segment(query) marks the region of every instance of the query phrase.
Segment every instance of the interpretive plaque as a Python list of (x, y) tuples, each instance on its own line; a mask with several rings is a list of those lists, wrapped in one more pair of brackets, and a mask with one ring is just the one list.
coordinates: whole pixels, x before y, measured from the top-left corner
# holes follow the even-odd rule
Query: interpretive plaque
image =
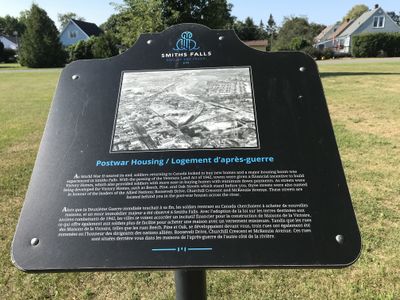
[(232, 30), (214, 30), (195, 24), (180, 24), (157, 34), (143, 34), (131, 49), (111, 59), (77, 61), (67, 66), (61, 74), (12, 246), (12, 260), (17, 267), (25, 271), (111, 269), (159, 269), (347, 266), (356, 260), (360, 251), (360, 237), (316, 64), (309, 56), (296, 52), (266, 53), (249, 48), (239, 40)]

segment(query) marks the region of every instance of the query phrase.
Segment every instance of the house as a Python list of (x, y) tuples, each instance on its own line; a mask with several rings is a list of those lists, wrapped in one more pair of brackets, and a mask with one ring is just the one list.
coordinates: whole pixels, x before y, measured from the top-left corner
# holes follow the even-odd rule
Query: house
[(340, 48), (340, 44), (338, 38), (342, 32), (348, 28), (353, 22), (354, 20), (347, 19), (347, 20), (341, 23), (337, 23), (328, 27), (320, 33), (320, 35), (315, 38), (316, 42), (316, 47), (320, 50), (326, 49), (326, 48), (335, 50)]
[(330, 32), (322, 33), (315, 40), (316, 44), (314, 46), (321, 50), (328, 48), (332, 49), (337, 52), (344, 53), (351, 53), (351, 43), (352, 37), (365, 33), (391, 33), (400, 32), (400, 28), (384, 10), (379, 5), (375, 5), (374, 9), (367, 11), (355, 20), (347, 20), (341, 24), (334, 25), (330, 30)]
[(0, 34), (0, 42), (2, 42), (4, 46), (4, 49), (8, 49), (15, 50), (15, 52), (18, 48), (18, 41), (17, 37), (5, 36), (7, 35)]
[(400, 27), (379, 5), (375, 5), (375, 9), (365, 12), (364, 14), (354, 21), (352, 25), (350, 26), (338, 37), (341, 47), (339, 52), (350, 53), (351, 51), (351, 41), (353, 36), (358, 35), (364, 33), (393, 33), (400, 32)]
[(82, 40), (88, 40), (92, 36), (98, 36), (104, 32), (95, 24), (79, 20), (71, 19), (63, 29), (59, 37), (61, 44), (65, 47), (72, 45)]
[(319, 44), (321, 42), (325, 41), (326, 39), (325, 37), (331, 32), (336, 24), (334, 25), (327, 26), (324, 30), (322, 30), (320, 34), (314, 38), (314, 41), (315, 45)]

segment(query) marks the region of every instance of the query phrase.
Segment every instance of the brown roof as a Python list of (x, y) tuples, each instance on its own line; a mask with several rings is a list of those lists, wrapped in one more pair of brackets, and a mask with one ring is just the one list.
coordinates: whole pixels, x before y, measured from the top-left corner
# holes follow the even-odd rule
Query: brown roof
[(346, 20), (335, 29), (330, 35), (326, 37), (326, 40), (329, 40), (337, 37), (349, 26), (355, 21), (353, 20)]
[(268, 40), (252, 40), (250, 41), (243, 41), (247, 46), (252, 47), (258, 47), (256, 46), (264, 47), (268, 45)]
[(320, 42), (334, 26), (335, 25), (331, 25), (326, 27), (320, 32), (320, 34), (315, 37), (314, 40), (316, 42)]

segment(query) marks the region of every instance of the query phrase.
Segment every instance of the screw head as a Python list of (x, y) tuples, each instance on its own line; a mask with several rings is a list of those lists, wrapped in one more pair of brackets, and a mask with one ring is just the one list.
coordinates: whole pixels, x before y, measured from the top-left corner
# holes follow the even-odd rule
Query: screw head
[(152, 42), (152, 40), (147, 40), (147, 42), (146, 42), (149, 46)]
[(219, 36), (219, 38), (218, 38), (221, 42), (224, 38), (224, 36)]
[(344, 236), (340, 234), (338, 235), (336, 235), (335, 240), (336, 240), (338, 244), (342, 245), (344, 242)]
[(72, 76), (72, 80), (76, 80), (79, 79), (79, 75), (76, 74)]
[(301, 95), (299, 95), (298, 98), (298, 100), (303, 100), (303, 96)]
[(32, 238), (30, 242), (31, 246), (37, 246), (39, 243), (39, 239), (37, 238)]
[(301, 67), (299, 68), (300, 72), (305, 72), (306, 70), (306, 68), (305, 67)]

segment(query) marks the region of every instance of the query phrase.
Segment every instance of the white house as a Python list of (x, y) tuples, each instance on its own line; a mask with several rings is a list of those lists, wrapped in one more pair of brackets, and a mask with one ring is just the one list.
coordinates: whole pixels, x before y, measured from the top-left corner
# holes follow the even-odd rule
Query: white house
[(322, 32), (315, 40), (316, 44), (314, 46), (321, 50), (327, 48), (333, 49), (334, 51), (344, 53), (351, 53), (351, 41), (353, 36), (365, 33), (393, 33), (400, 32), (400, 27), (379, 5), (375, 5), (374, 9), (367, 11), (355, 20), (347, 20), (341, 24), (337, 24)]
[(340, 52), (349, 53), (351, 50), (351, 41), (353, 36), (358, 35), (364, 33), (400, 33), (400, 26), (395, 22), (393, 20), (379, 5), (376, 5), (374, 9), (366, 12), (361, 16), (357, 19), (344, 31), (341, 34), (338, 38), (340, 45), (341, 45)]
[(4, 46), (5, 49), (9, 49), (14, 50), (16, 51), (18, 48), (18, 42), (16, 37), (7, 36), (2, 34), (0, 34), (0, 42), (2, 42)]
[(315, 43), (315, 47), (321, 50), (328, 48), (329, 49), (338, 50), (340, 47), (338, 37), (345, 30), (352, 24), (354, 20), (347, 19), (347, 20), (341, 23), (337, 23), (326, 28), (314, 39)]
[(97, 25), (93, 23), (71, 19), (63, 29), (60, 34), (60, 40), (61, 44), (65, 47), (72, 45), (82, 40), (88, 40), (92, 36), (98, 36), (104, 32), (100, 29)]

